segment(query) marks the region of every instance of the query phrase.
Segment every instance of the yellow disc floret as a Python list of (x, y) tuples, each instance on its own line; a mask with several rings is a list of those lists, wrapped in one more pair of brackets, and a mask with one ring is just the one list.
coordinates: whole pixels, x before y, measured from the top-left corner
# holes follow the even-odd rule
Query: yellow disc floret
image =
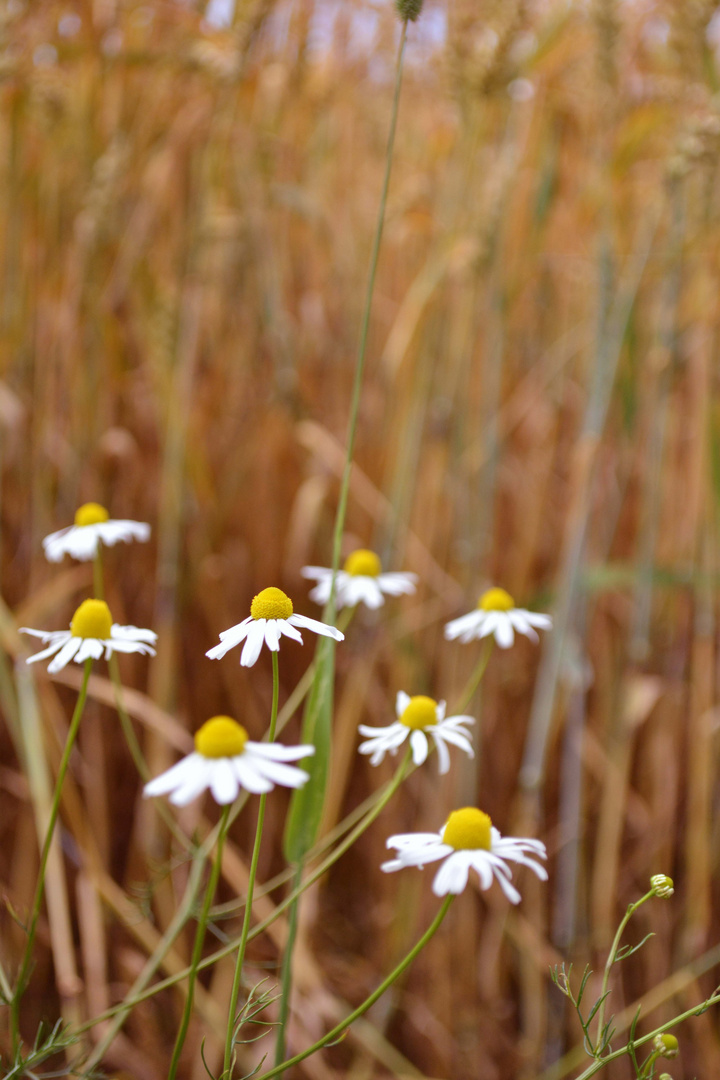
[(469, 807), (452, 812), (444, 829), (442, 841), (457, 850), (491, 850), (491, 821), (490, 816), (478, 809)]
[(437, 724), (437, 702), (428, 696), (419, 695), (411, 698), (409, 703), (399, 718), (400, 722), (410, 729), (422, 729)]
[(382, 569), (380, 559), (373, 551), (365, 549), (359, 549), (352, 552), (345, 561), (343, 570), (348, 574), (352, 576), (361, 576), (376, 577), (380, 574)]
[(112, 618), (108, 605), (103, 601), (95, 599), (87, 599), (79, 606), (74, 615), (70, 626), (72, 637), (97, 639), (103, 641), (109, 640), (111, 636)]
[(244, 727), (228, 716), (215, 716), (207, 721), (196, 733), (194, 739), (196, 751), (206, 758), (218, 758), (238, 756), (243, 753), (248, 739), (247, 732)]
[(485, 611), (507, 611), (512, 610), (515, 606), (515, 602), (508, 592), (501, 588), (497, 587), (493, 587), (485, 592), (480, 598), (477, 605), (478, 609)]
[(275, 587), (268, 587), (255, 596), (251, 604), (251, 616), (255, 619), (286, 619), (293, 614), (293, 604), (287, 595), (281, 590)]
[(109, 512), (101, 505), (95, 502), (91, 502), (83, 505), (76, 510), (74, 524), (81, 527), (107, 522), (109, 519)]

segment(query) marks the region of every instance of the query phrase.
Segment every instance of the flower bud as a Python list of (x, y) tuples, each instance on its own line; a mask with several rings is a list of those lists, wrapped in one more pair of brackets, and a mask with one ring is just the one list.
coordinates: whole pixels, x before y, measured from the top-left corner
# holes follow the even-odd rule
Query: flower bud
[(395, 0), (397, 10), (402, 20), (406, 22), (410, 21), (412, 22), (416, 21), (422, 8), (423, 0)]
[(658, 897), (667, 898), (673, 895), (674, 891), (674, 884), (672, 878), (663, 874), (656, 874), (651, 877), (650, 882), (653, 893)]
[(677, 1038), (671, 1034), (667, 1033), (663, 1033), (656, 1036), (653, 1041), (654, 1048), (658, 1055), (668, 1059), (677, 1057), (679, 1052), (679, 1046)]

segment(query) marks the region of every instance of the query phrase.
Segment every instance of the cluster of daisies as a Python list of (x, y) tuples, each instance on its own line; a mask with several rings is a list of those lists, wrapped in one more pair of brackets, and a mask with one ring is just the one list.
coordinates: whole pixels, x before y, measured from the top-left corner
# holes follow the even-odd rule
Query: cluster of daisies
[[(236, 799), (241, 788), (262, 795), (278, 785), (298, 789), (310, 778), (295, 763), (315, 753), (312, 745), (291, 746), (251, 741), (245, 728), (229, 716), (215, 716), (195, 733), (195, 751), (145, 786), (145, 796), (168, 795), (173, 805), (184, 806), (209, 789), (217, 804), (228, 805)], [(496, 879), (511, 903), (521, 899), (511, 880), (510, 862), (526, 865), (544, 880), (545, 845), (534, 839), (502, 837), (486, 813), (471, 806), (453, 812), (438, 833), (413, 833), (390, 837), (386, 844), (396, 855), (381, 867), (386, 873), (443, 860), (432, 885), (437, 896), (462, 892), (472, 867), (484, 890)], [(377, 765), (408, 741), (414, 765), (422, 766), (432, 750), (437, 751), (439, 774), (449, 772), (451, 747), (473, 757), (470, 715), (446, 716), (446, 702), (401, 691), (396, 696), (396, 721), (385, 727), (360, 726), (360, 753), (369, 756), (371, 765)], [(154, 654), (155, 632), (114, 623), (108, 605), (101, 599), (87, 599), (78, 607), (67, 630), (45, 632), (26, 628), (21, 631), (41, 639), (45, 648), (27, 659), (29, 663), (49, 659), (48, 670), (53, 674), (72, 662), (110, 658), (115, 652)], [(220, 634), (220, 642), (205, 654), (217, 660), (241, 644), (240, 664), (249, 667), (256, 663), (264, 646), (277, 653), (283, 636), (302, 644), (301, 629), (342, 641), (345, 637), (336, 627), (296, 613), (291, 600), (281, 589), (270, 586), (253, 597), (249, 616)], [(323, 567), (304, 567), (302, 575), (315, 583), (309, 598), (324, 606), (334, 587), (336, 609), (355, 608), (359, 603), (376, 610), (390, 597), (414, 594), (417, 576), (406, 572), (386, 573), (374, 551), (356, 549), (337, 573)], [(517, 632), (537, 641), (536, 629), (551, 629), (551, 618), (516, 607), (511, 596), (501, 588), (493, 588), (482, 595), (475, 610), (445, 625), (445, 638), (466, 643), (491, 636), (502, 649), (511, 647)], [(90, 502), (78, 510), (73, 525), (48, 536), (43, 543), (47, 559), (58, 563), (66, 554), (80, 560), (98, 559), (100, 546), (150, 538), (150, 528), (146, 523), (110, 519), (106, 508)]]

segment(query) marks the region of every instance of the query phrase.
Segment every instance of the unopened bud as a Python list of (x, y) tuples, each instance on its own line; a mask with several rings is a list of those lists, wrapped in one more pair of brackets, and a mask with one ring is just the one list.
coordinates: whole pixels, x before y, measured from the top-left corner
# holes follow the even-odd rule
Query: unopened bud
[(671, 1034), (667, 1033), (663, 1033), (656, 1036), (653, 1042), (654, 1049), (661, 1057), (669, 1059), (677, 1057), (679, 1052), (679, 1046), (677, 1038)]
[(672, 896), (674, 892), (674, 884), (672, 878), (663, 874), (657, 874), (652, 876), (650, 880), (651, 888), (656, 896), (666, 898)]
[(417, 20), (421, 11), (423, 0), (395, 0), (397, 10), (402, 20), (408, 22), (413, 22)]

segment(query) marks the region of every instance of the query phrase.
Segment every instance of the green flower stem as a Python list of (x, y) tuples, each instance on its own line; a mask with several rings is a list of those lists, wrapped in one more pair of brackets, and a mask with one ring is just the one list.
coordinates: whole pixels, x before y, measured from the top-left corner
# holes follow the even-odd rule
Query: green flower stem
[[(720, 1004), (720, 993), (715, 993), (706, 1000), (680, 1014), (649, 1033), (633, 1041), (633, 1048), (642, 1047), (653, 1040), (659, 1035), (666, 1033), (686, 1020), (702, 1014), (710, 1007)], [(630, 1042), (623, 1047), (590, 1064), (575, 1080), (587, 1080), (602, 1070), (610, 1063), (630, 1053)]]
[[(286, 1029), (289, 1016), (290, 998), (292, 986), (292, 959), (297, 933), (299, 918), (299, 892), (298, 900), (291, 905), (288, 917), (288, 931), (283, 958), (281, 977), (281, 996), (277, 1026), (277, 1031), (275, 1053), (275, 1065), (279, 1064), (285, 1059), (286, 1041)], [(296, 866), (293, 878), (292, 891), (298, 891), (302, 883), (303, 863)]]
[[(169, 951), (191, 915), (200, 889), (204, 862), (216, 844), (222, 824), (220, 820), (194, 854), (185, 892), (173, 918), (157, 947), (149, 958), (123, 1001), (99, 1017), (86, 1022), (75, 1029), (79, 1034), (91, 1029), (104, 1020), (112, 1021), (85, 1063), (85, 1070), (89, 1073), (98, 1064), (124, 1024), (135, 1003), (136, 996), (144, 990)], [(228, 820), (228, 825), (233, 821), (232, 812)]]
[[(399, 106), (407, 31), (407, 19), (402, 26), (395, 73), (395, 83), (385, 161), (385, 168), (371, 257), (351, 399), (348, 423), (346, 453), (334, 526), (332, 557), (332, 577), (329, 597), (323, 611), (323, 621), (333, 624), (336, 620), (336, 578), (340, 563), (342, 539), (346, 515), (355, 443), (373, 297), (387, 203)], [(292, 956), (295, 938), (292, 933), (288, 939), (283, 961), (281, 1016), (286, 1016), (291, 986)], [(284, 1022), (281, 1021), (277, 1051), (281, 1054), (284, 1041)], [(291, 929), (297, 925), (298, 912), (292, 909), (289, 919)], [(301, 893), (298, 885), (290, 895), (296, 897), (291, 902), (294, 908)], [(302, 877), (304, 861), (301, 857), (297, 869), (297, 878)], [(317, 671), (319, 679), (324, 673)]]
[(203, 905), (196, 929), (195, 939), (188, 976), (188, 988), (181, 1022), (168, 1072), (168, 1080), (175, 1080), (180, 1057), (192, 1014), (195, 984), (201, 958), (209, 912), (218, 882), (222, 864), (222, 850), (227, 831), (230, 809), (228, 805), (223, 807), (217, 841), (216, 853), (205, 894)]
[(370, 996), (366, 1000), (322, 1038), (310, 1047), (261, 1075), (257, 1080), (268, 1080), (307, 1058), (324, 1046), (338, 1039), (354, 1021), (364, 1014), (385, 992), (399, 977), (412, 962), (430, 940), (441, 924), (455, 896), (451, 893), (445, 899), (441, 908), (431, 924), (416, 944)]
[(655, 891), (652, 889), (633, 904), (629, 905), (619, 925), (609, 953), (607, 959), (604, 971), (601, 989), (601, 1002), (598, 1012), (598, 1019), (596, 1047), (601, 1047), (603, 1033), (605, 1010), (610, 972), (615, 962), (622, 935), (630, 919), (642, 904), (655, 895)]
[(75, 743), (87, 695), (88, 683), (93, 661), (89, 657), (84, 664), (83, 679), (69, 728), (67, 737), (57, 776), (46, 834), (41, 854), (38, 878), (27, 934), (27, 941), (11, 1003), (11, 1030), (13, 1050), (13, 1056), (16, 1057), (20, 1044), (19, 1013), (22, 997), (28, 982), (38, 921), (43, 898), (47, 864), (59, 811), (62, 789), (72, 750)]
[(470, 677), (456, 707), (454, 708), (453, 713), (462, 713), (469, 705), (483, 677), (493, 650), (494, 644), (494, 638), (490, 634), (485, 640), (483, 649), (477, 664)]
[[(264, 932), (304, 891), (310, 887), (347, 851), (378, 816), (410, 771), (406, 771), (411, 758), (411, 751), (409, 747), (393, 778), (382, 793), (381, 797), (352, 831), (303, 882), (280, 903), (271, 914), (248, 932), (246, 940), (250, 941)], [(119, 1006), (112, 1007), (76, 1029), (81, 1033), (114, 1016), (121, 1009), (126, 1013), (137, 1005), (174, 985), (188, 975), (190, 969), (186, 968), (181, 971), (162, 980), (153, 986), (134, 995), (128, 995)], [(235, 939), (202, 960), (198, 970), (203, 970), (234, 953), (238, 947), (239, 939)]]
[(336, 610), (335, 603), (335, 581), (340, 562), (341, 544), (346, 514), (353, 455), (366, 353), (371, 310), (380, 248), (382, 239), (392, 163), (402, 81), (403, 65), (407, 34), (407, 21), (403, 21), (395, 74), (395, 84), (386, 152), (385, 169), (372, 252), (351, 401), (348, 429), (346, 455), (334, 528), (331, 592), (323, 614), (324, 622), (334, 622)]
[[(255, 839), (248, 879), (243, 923), (237, 955), (230, 1001), (224, 1053), (223, 1080), (228, 1080), (232, 1073), (235, 1035), (236, 1014), (246, 948), (249, 936), (252, 911), (254, 887), (257, 870), (265, 814), (266, 794), (261, 794), (259, 802), (258, 815)], [(279, 693), (279, 668), (277, 651), (272, 651), (273, 688), (270, 725), (267, 739), (270, 743), (274, 742), (277, 721)]]

